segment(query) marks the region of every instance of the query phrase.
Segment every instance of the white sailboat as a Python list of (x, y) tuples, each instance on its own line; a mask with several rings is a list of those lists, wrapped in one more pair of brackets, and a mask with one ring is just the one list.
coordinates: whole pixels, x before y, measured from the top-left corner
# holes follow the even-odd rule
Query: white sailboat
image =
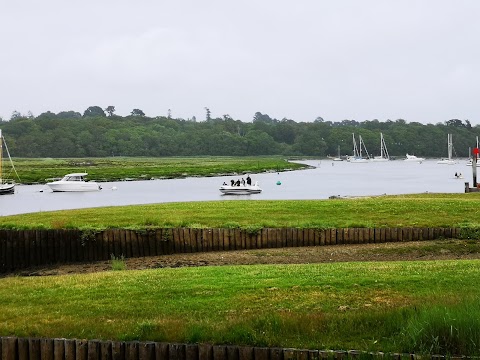
[[(361, 136), (360, 134), (359, 138), (359, 146), (357, 146), (356, 140), (354, 134), (352, 134), (353, 142), (353, 154), (352, 156), (348, 158), (348, 161), (352, 163), (367, 163), (369, 159), (363, 158), (362, 151), (362, 144), (366, 151), (366, 149)], [(368, 153), (367, 151), (367, 155), (368, 157)]]
[(375, 156), (372, 160), (372, 161), (377, 162), (383, 162), (390, 161), (390, 160), (387, 148), (384, 140), (383, 133), (380, 133), (381, 137), (380, 156)]
[(448, 158), (442, 158), (441, 160), (437, 161), (437, 164), (452, 165), (458, 163), (457, 161), (453, 160), (452, 156), (453, 148), (453, 139), (452, 134), (448, 134)]
[(0, 195), (9, 194), (13, 194), (15, 191), (15, 183), (4, 176), (3, 169), (4, 157), (3, 152), (4, 147), (9, 161), (11, 165), (12, 171), (14, 171), (18, 178), (19, 178), (12, 161), (4, 138), (0, 129)]
[(338, 145), (338, 153), (337, 157), (335, 157), (331, 160), (336, 161), (343, 161), (342, 157), (341, 159), (340, 150), (340, 145)]
[[(469, 153), (470, 157), (467, 161), (466, 165), (468, 166), (472, 166), (473, 165), (473, 161), (471, 155), (471, 150), (469, 147)], [(476, 147), (477, 149), (479, 148), (479, 144), (478, 135), (476, 138)], [(480, 160), (479, 162), (477, 158), (476, 166), (479, 167), (480, 167)]]

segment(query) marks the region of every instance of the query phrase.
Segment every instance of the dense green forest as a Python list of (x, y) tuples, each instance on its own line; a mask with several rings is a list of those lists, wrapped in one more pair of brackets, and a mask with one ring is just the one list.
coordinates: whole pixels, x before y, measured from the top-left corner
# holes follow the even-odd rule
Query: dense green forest
[(380, 155), (380, 133), (383, 133), (390, 156), (404, 157), (406, 153), (424, 157), (447, 157), (447, 134), (453, 134), (454, 157), (469, 157), (468, 150), (476, 146), (476, 136), (480, 134), (480, 125), (472, 126), (468, 120), (451, 119), (441, 123), (433, 124), (409, 123), (403, 119), (381, 122), (375, 119), (367, 121), (344, 120), (340, 122), (325, 121), (319, 117), (312, 122), (298, 122), (288, 119), (277, 120), (259, 112), (255, 113), (252, 122), (236, 121), (226, 114), (221, 118), (211, 118), (207, 107), (205, 120), (187, 119), (175, 119), (170, 116), (148, 117), (139, 109), (134, 109), (129, 116), (115, 116), (115, 108), (111, 105), (104, 110), (97, 106), (91, 106), (82, 114), (72, 111), (57, 113), (47, 112), (35, 117), (31, 113), (27, 116), (14, 112), (9, 120), (0, 120), (0, 125), (12, 156), (37, 158), (46, 157), (61, 158), (70, 157), (145, 156), (153, 157), (206, 155), (219, 156), (277, 155), (294, 156), (337, 156), (339, 146), (341, 155), (351, 155), (353, 146), (352, 134), (361, 135), (370, 155)]

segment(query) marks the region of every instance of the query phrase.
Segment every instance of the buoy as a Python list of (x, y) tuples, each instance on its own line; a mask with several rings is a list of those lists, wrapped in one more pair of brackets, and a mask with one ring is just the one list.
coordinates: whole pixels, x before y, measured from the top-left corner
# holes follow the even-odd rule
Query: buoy
[(277, 185), (281, 185), (281, 181), (277, 181), (276, 184)]

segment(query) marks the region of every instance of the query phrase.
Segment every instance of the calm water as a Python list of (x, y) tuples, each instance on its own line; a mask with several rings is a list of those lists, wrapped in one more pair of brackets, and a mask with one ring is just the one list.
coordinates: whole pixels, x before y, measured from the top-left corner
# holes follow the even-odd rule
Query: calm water
[[(325, 160), (301, 161), (316, 168), (313, 169), (278, 173), (256, 174), (251, 176), (253, 181), (258, 181), (263, 190), (261, 194), (243, 196), (223, 195), (217, 190), (224, 181), (228, 183), (233, 177), (190, 178), (184, 179), (102, 183), (103, 191), (90, 193), (52, 193), (46, 185), (17, 186), (16, 194), (0, 196), (0, 216), (25, 213), (67, 209), (154, 203), (215, 200), (220, 201), (253, 199), (258, 200), (301, 199), (326, 199), (331, 195), (350, 196), (421, 193), (429, 192), (464, 193), (464, 183), (468, 181), (472, 185), (472, 171), (463, 159), (458, 165), (439, 165), (433, 159), (422, 163), (408, 163), (400, 160), (383, 163), (374, 163), (356, 164), (345, 162), (334, 162)], [(463, 173), (464, 179), (455, 179), (455, 172)], [(281, 185), (276, 185), (277, 181), (281, 181)]]

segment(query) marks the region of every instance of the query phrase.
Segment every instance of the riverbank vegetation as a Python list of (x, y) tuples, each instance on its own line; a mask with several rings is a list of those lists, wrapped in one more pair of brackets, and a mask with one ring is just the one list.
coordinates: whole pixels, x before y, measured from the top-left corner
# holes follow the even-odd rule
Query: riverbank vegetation
[(63, 177), (66, 173), (81, 172), (87, 172), (90, 180), (103, 181), (141, 180), (173, 178), (182, 178), (196, 176), (203, 176), (201, 177), (224, 175), (254, 173), (273, 171), (297, 170), (307, 166), (290, 162), (279, 156), (262, 157), (180, 157), (159, 158), (135, 157), (81, 158), (56, 159), (46, 158), (42, 159), (14, 158), (14, 164), (15, 168), (20, 177), (20, 182), (24, 184), (44, 183), (49, 179)]
[(380, 133), (383, 133), (390, 156), (405, 158), (406, 153), (424, 157), (443, 157), (447, 155), (447, 134), (453, 134), (454, 157), (469, 157), (469, 148), (476, 147), (476, 137), (480, 132), (480, 125), (472, 126), (468, 120), (453, 119), (433, 124), (409, 123), (404, 119), (389, 120), (382, 122), (375, 119), (363, 121), (348, 119), (337, 122), (326, 121), (319, 116), (315, 119), (276, 119), (260, 112), (252, 114), (252, 119), (236, 120), (227, 115), (214, 119), (208, 111), (204, 121), (193, 119), (174, 119), (170, 115), (147, 117), (140, 109), (125, 117), (115, 115), (114, 111), (108, 111), (109, 116), (99, 106), (91, 106), (82, 114), (72, 111), (63, 111), (59, 113), (46, 112), (38, 115), (23, 115), (15, 111), (8, 122), (0, 120), (0, 124), (12, 156), (34, 158), (43, 157), (62, 158), (69, 157), (73, 158), (123, 156), (135, 157), (206, 156), (248, 156), (269, 155), (322, 157), (352, 154), (352, 133), (361, 136), (371, 155), (380, 155)]
[(334, 263), (291, 265), (224, 266), (191, 268), (171, 268), (136, 271), (114, 271), (88, 274), (28, 278), (22, 277), (8, 277), (0, 279), (1, 314), (0, 319), (0, 334), (13, 336), (164, 341), (173, 342), (228, 344), (319, 349), (355, 350), (414, 353), (479, 355), (480, 307), (478, 303), (480, 274), (478, 261), (439, 261)]
[(284, 200), (222, 201), (171, 203), (83, 209), (34, 213), (0, 217), (0, 228), (24, 229), (29, 228), (88, 228), (95, 229), (118, 228), (143, 229), (150, 227), (236, 228), (256, 229), (264, 227), (278, 228), (285, 227), (312, 228), (377, 227), (458, 227), (472, 230), (480, 227), (478, 216), (478, 203), (480, 199), (480, 193), (468, 193), (466, 194), (426, 194), (368, 197), (345, 199), (313, 200)]

